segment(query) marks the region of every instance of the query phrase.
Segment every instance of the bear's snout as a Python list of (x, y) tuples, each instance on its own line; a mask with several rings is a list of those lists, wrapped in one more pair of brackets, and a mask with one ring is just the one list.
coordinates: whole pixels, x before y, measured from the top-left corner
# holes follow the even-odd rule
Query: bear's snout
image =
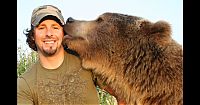
[(71, 23), (75, 21), (72, 17), (69, 17), (66, 22), (67, 23)]

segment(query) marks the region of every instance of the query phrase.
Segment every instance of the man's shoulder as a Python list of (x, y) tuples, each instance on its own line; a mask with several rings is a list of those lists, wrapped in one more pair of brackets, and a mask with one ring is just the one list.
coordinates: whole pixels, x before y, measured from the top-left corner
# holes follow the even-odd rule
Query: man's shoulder
[(80, 62), (80, 57), (74, 54), (73, 54), (66, 52), (65, 53), (65, 59), (70, 60), (70, 62)]
[(36, 77), (33, 75), (36, 75), (36, 67), (37, 63), (38, 62), (34, 63), (27, 67), (24, 73), (19, 76), (18, 78), (21, 78), (28, 79), (32, 77)]

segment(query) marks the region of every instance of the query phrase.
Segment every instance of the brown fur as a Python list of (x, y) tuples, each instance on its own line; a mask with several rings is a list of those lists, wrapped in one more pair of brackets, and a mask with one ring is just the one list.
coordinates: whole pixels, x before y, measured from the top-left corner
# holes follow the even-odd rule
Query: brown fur
[(133, 105), (183, 105), (183, 55), (182, 46), (175, 41), (171, 38), (171, 27), (167, 22), (163, 21), (159, 21), (155, 23), (151, 22), (140, 17), (127, 15), (116, 13), (104, 13), (95, 20), (89, 21), (80, 21), (71, 19), (71, 20), (67, 22), (64, 28), (68, 35), (64, 39), (64, 43), (71, 49), (76, 51), (80, 56), (82, 60), (82, 66), (88, 69), (94, 69), (94, 72), (102, 79), (111, 86), (111, 87), (119, 97), (125, 99), (128, 105), (132, 104)]

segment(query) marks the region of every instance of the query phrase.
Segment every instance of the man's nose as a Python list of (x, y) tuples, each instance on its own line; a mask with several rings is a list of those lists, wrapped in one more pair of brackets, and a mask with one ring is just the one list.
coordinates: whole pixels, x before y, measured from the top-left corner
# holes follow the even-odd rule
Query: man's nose
[(46, 33), (47, 36), (52, 36), (53, 34), (52, 30), (50, 29), (48, 29)]

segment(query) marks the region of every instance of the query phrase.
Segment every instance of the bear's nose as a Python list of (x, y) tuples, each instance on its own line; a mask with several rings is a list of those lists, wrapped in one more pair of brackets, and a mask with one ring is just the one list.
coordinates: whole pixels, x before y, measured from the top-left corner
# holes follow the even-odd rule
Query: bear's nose
[(66, 23), (70, 23), (74, 22), (74, 19), (71, 17), (69, 17), (66, 22)]

